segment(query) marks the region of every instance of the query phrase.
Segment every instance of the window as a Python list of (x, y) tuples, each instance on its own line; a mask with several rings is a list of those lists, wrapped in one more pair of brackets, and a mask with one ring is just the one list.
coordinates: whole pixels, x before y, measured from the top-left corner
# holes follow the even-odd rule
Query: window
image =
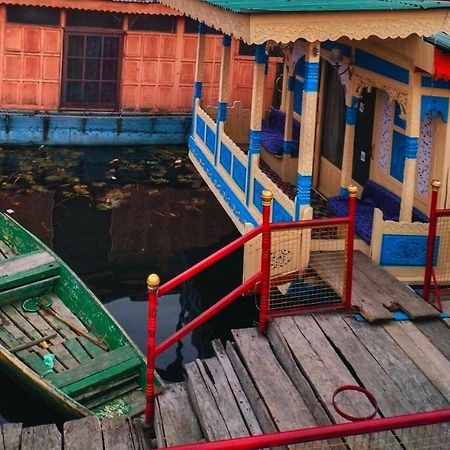
[(129, 15), (129, 30), (146, 31), (151, 31), (171, 33), (176, 33), (177, 17), (173, 16), (157, 15)]
[(121, 36), (106, 34), (84, 34), (67, 32), (65, 38), (64, 69), (63, 91), (62, 95), (63, 105), (67, 107), (80, 107), (84, 109), (113, 109), (117, 106), (119, 67), (119, 57), (121, 53)]
[(254, 44), (249, 45), (241, 41), (239, 43), (239, 52), (238, 54), (242, 56), (253, 56), (255, 55), (256, 45)]
[(34, 7), (12, 6), (8, 5), (7, 8), (7, 22), (28, 24), (49, 25), (60, 25), (60, 10), (54, 8)]
[[(198, 33), (199, 27), (199, 22), (188, 17), (185, 17), (185, 33)], [(206, 29), (206, 34), (222, 34), (222, 32), (220, 31), (207, 26)]]
[(99, 28), (122, 29), (123, 16), (121, 14), (111, 13), (96, 12), (92, 11), (87, 12), (81, 11), (67, 11), (66, 25), (69, 27), (92, 27)]

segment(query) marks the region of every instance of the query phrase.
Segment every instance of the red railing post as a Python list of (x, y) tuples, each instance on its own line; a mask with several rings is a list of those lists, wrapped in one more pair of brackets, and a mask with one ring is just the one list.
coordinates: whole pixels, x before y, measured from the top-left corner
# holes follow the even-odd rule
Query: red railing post
[(356, 186), (350, 184), (348, 187), (349, 198), (348, 211), (349, 220), (347, 238), (347, 246), (345, 282), (344, 298), (343, 301), (345, 308), (351, 309), (352, 305), (352, 285), (353, 263), (354, 241), (355, 220), (356, 206), (356, 202), (358, 190)]
[(273, 197), (272, 191), (264, 190), (261, 195), (263, 212), (262, 213), (262, 228), (261, 251), (261, 272), (262, 276), (260, 294), (260, 309), (258, 330), (262, 333), (266, 333), (269, 307), (270, 273), (271, 233), (270, 226), (271, 204)]
[(148, 320), (147, 329), (148, 333), (147, 340), (147, 369), (146, 392), (145, 419), (146, 423), (149, 425), (153, 423), (154, 413), (154, 399), (155, 395), (154, 384), (155, 360), (155, 354), (156, 342), (155, 338), (156, 332), (156, 319), (158, 295), (158, 290), (160, 282), (158, 275), (152, 274), (147, 278), (148, 298)]
[(433, 180), (431, 184), (432, 188), (430, 211), (430, 215), (428, 236), (426, 257), (424, 279), (423, 300), (429, 301), (433, 264), (433, 260), (437, 226), (437, 206), (438, 192), (441, 184), (439, 180)]

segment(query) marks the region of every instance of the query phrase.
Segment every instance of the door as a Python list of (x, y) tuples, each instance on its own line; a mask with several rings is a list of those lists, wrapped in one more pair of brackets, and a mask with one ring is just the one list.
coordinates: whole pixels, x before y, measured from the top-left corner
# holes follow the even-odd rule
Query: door
[(355, 134), (353, 158), (352, 178), (363, 187), (370, 177), (370, 167), (372, 155), (372, 141), (374, 117), (375, 111), (376, 89), (372, 89), (371, 93), (364, 89), (359, 107), (355, 127)]

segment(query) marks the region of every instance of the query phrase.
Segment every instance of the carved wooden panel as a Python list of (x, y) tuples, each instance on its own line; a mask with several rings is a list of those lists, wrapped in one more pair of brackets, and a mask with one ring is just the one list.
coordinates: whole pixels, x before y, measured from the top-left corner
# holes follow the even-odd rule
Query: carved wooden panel
[(31, 109), (56, 109), (59, 103), (61, 54), (62, 46), (62, 29), (57, 27), (50, 27), (31, 25), (23, 25), (6, 23), (4, 31), (4, 44), (1, 107), (6, 108)]

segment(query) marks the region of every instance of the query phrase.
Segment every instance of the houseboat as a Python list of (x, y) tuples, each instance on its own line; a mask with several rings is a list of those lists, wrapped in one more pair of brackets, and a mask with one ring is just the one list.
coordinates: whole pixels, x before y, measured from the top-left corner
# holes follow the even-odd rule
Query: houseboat
[[(449, 207), (450, 140), (449, 111), (450, 83), (450, 35), (449, 3), (436, 1), (386, 2), (379, 0), (344, 5), (333, 1), (318, 5), (301, 0), (272, 4), (260, 1), (243, 2), (215, 0), (159, 0), (163, 4), (200, 22), (194, 95), (193, 127), (189, 142), (191, 159), (242, 234), (262, 220), (261, 193), (266, 188), (274, 193), (272, 220), (276, 222), (293, 221), (312, 217), (311, 193), (319, 193), (327, 200), (330, 211), (337, 216), (346, 216), (347, 185), (355, 184), (359, 191), (356, 218), (357, 247), (395, 275), (408, 282), (422, 281), (426, 250), (432, 179), (442, 179), (439, 207)], [(252, 106), (240, 112), (230, 107), (235, 98), (231, 45), (236, 39), (256, 48), (253, 73)], [(206, 78), (205, 26), (221, 30), (223, 37), (219, 90), (219, 108), (209, 102), (202, 90)], [(282, 92), (280, 107), (266, 108), (267, 54), (276, 46), (283, 53), (283, 76), (279, 82)], [(447, 251), (440, 251), (438, 264), (449, 259)]]
[[(79, 145), (118, 145), (176, 143), (185, 142), (190, 126), (189, 112), (192, 108), (198, 23), (165, 6), (149, 1), (90, 0), (81, 2), (61, 1), (30, 1), (0, 1), (0, 144)], [(249, 107), (251, 102), (253, 48), (241, 41), (234, 40), (232, 44), (233, 80), (231, 101), (239, 99), (241, 107)], [(203, 94), (209, 104), (216, 104), (219, 86), (220, 48), (221, 36), (212, 28), (207, 29)], [(268, 68), (265, 108), (272, 105), (278, 58), (273, 58)]]

